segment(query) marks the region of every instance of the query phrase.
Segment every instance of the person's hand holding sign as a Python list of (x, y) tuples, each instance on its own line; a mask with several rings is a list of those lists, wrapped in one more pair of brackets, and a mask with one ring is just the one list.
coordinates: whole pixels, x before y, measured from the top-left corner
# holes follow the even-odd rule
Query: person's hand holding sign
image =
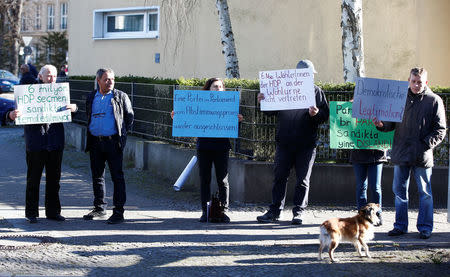
[(20, 110), (12, 110), (14, 111), (10, 111), (8, 115), (11, 120), (14, 121), (16, 118), (21, 116), (21, 114)]
[(73, 113), (77, 111), (78, 109), (76, 104), (68, 104), (66, 107), (66, 109), (71, 111)]
[(309, 113), (311, 117), (313, 117), (319, 112), (319, 108), (315, 106), (310, 106), (309, 109)]
[(377, 127), (382, 128), (384, 125), (382, 121), (378, 120), (378, 118), (376, 117), (372, 119), (373, 124)]
[(263, 93), (258, 93), (257, 98), (259, 104), (260, 102), (260, 101), (265, 99), (265, 97)]

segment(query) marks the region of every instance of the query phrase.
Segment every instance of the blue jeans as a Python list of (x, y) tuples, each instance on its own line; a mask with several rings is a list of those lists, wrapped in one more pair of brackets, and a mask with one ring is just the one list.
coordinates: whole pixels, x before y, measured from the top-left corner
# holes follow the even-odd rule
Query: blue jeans
[(371, 198), (371, 202), (379, 204), (381, 208), (382, 202), (382, 197), (381, 180), (383, 165), (382, 163), (376, 163), (366, 164), (354, 163), (353, 166), (355, 175), (356, 183), (356, 201), (358, 210), (363, 207), (367, 205), (368, 201), (367, 193), (367, 189), (369, 186)]
[(394, 175), (393, 190), (395, 197), (396, 218), (395, 219), (394, 228), (398, 229), (404, 232), (408, 232), (408, 199), (409, 201), (408, 193), (410, 174), (412, 172), (418, 186), (419, 200), (419, 210), (417, 222), (417, 228), (419, 232), (423, 231), (427, 231), (431, 232), (433, 228), (433, 201), (431, 185), (432, 168), (426, 168), (410, 166), (396, 166), (394, 168)]

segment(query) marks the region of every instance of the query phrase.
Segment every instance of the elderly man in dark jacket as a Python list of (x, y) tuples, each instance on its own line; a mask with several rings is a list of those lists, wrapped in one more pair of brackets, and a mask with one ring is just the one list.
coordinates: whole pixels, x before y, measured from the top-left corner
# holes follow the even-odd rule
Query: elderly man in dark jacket
[(87, 142), (86, 151), (90, 152), (91, 170), (93, 183), (94, 199), (94, 209), (83, 217), (86, 220), (91, 220), (97, 217), (102, 217), (106, 215), (105, 187), (105, 181), (104, 177), (106, 161), (108, 164), (114, 186), (113, 202), (114, 206), (112, 215), (107, 222), (111, 224), (115, 224), (123, 222), (124, 205), (126, 201), (126, 190), (122, 164), (123, 162), (123, 151), (125, 147), (127, 133), (131, 128), (134, 118), (134, 114), (131, 103), (126, 93), (114, 88), (114, 72), (110, 69), (99, 69), (96, 75), (96, 79), (98, 86), (98, 90), (95, 90), (88, 95), (86, 102), (86, 110), (88, 122)]
[[(272, 203), (265, 214), (257, 217), (257, 222), (266, 223), (278, 221), (280, 214), (283, 209), (285, 204), (287, 180), (290, 173), (291, 168), (294, 167), (296, 172), (297, 181), (295, 186), (292, 225), (302, 225), (302, 213), (306, 208), (308, 203), (309, 187), (309, 182), (316, 154), (316, 145), (318, 138), (318, 131), (319, 125), (327, 121), (329, 116), (329, 107), (324, 92), (318, 87), (314, 85), (315, 93), (316, 106), (312, 106), (307, 109), (284, 110), (273, 112), (264, 112), (269, 115), (273, 114), (277, 115), (276, 146), (276, 150), (274, 164), (274, 176), (272, 192)], [(310, 68), (315, 73), (314, 67), (311, 61), (307, 60), (303, 60), (298, 63), (297, 68)], [(261, 92), (258, 96), (258, 101), (264, 99), (264, 95)]]
[(422, 68), (413, 68), (408, 79), (409, 86), (404, 115), (402, 122), (383, 122), (376, 119), (372, 120), (380, 131), (395, 131), (391, 157), (391, 161), (395, 164), (394, 173), (393, 189), (395, 196), (396, 217), (393, 230), (389, 231), (388, 236), (398, 236), (408, 232), (408, 192), (410, 173), (412, 172), (418, 186), (419, 198), (419, 212), (417, 222), (417, 228), (421, 239), (428, 239), (433, 229), (433, 201), (431, 185), (431, 179), (433, 163), (433, 149), (444, 140), (446, 129), (445, 109), (442, 99), (431, 91), (427, 86), (427, 71)]
[[(24, 126), (24, 133), (26, 149), (27, 175), (26, 198), (25, 214), (30, 223), (36, 223), (39, 216), (39, 190), (42, 173), (45, 167), (46, 177), (45, 200), (45, 212), (47, 219), (59, 221), (64, 221), (65, 219), (61, 214), (61, 206), (59, 197), (61, 170), (61, 166), (65, 141), (64, 128), (63, 123), (52, 123), (50, 124), (32, 124)], [(53, 65), (44, 65), (38, 74), (40, 83), (55, 83), (57, 71)], [(13, 121), (23, 113), (17, 109), (7, 114), (8, 120)], [(69, 104), (65, 107), (72, 112), (76, 112), (78, 108), (76, 104)]]

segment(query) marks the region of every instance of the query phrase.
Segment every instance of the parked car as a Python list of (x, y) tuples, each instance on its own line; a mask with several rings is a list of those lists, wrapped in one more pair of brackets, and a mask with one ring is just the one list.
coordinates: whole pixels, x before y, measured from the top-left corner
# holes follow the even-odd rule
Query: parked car
[(19, 83), (19, 78), (18, 78), (10, 72), (5, 70), (0, 70), (0, 93), (5, 92), (12, 92), (14, 89), (14, 85), (20, 84)]
[(14, 100), (2, 97), (0, 93), (0, 124), (1, 126), (5, 125), (5, 117), (7, 112), (15, 109), (15, 104)]

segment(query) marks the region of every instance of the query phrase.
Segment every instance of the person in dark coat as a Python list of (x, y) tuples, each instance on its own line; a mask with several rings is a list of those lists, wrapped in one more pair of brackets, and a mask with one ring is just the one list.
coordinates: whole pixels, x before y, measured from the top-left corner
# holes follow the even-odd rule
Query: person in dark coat
[(29, 67), (27, 64), (23, 64), (22, 66), (21, 64), (20, 70), (22, 74), (20, 81), (20, 85), (27, 84), (36, 84), (37, 82), (36, 78), (34, 76), (30, 71)]
[[(311, 174), (316, 155), (316, 145), (318, 138), (318, 131), (319, 125), (327, 121), (329, 116), (329, 106), (324, 93), (320, 88), (314, 85), (316, 106), (312, 106), (307, 109), (284, 110), (272, 112), (265, 112), (265, 114), (272, 115), (277, 115), (276, 144), (276, 150), (274, 164), (274, 176), (272, 192), (272, 203), (265, 214), (257, 217), (257, 221), (261, 223), (277, 222), (281, 212), (284, 208), (285, 202), (287, 181), (291, 168), (294, 167), (296, 172), (297, 181), (295, 186), (292, 225), (302, 225), (302, 214), (308, 205), (309, 183)], [(310, 60), (303, 60), (298, 63), (297, 68), (310, 68), (315, 73), (314, 66)], [(258, 93), (258, 101), (264, 100), (264, 94)]]
[[(229, 207), (229, 193), (228, 170), (229, 151), (231, 148), (230, 142), (228, 138), (221, 138), (199, 137), (197, 140), (197, 152), (200, 180), (201, 200), (202, 214), (199, 220), (201, 222), (207, 222), (208, 218), (207, 213), (207, 204), (211, 199), (211, 178), (212, 166), (214, 165), (218, 187), (218, 197), (223, 206), (223, 218), (220, 220), (224, 223), (230, 223), (230, 218), (225, 213)], [(225, 88), (223, 80), (219, 78), (209, 78), (206, 82), (202, 90), (215, 91), (224, 91)], [(243, 119), (243, 116), (238, 113), (238, 119), (240, 123)], [(171, 114), (172, 120), (174, 116), (173, 110)]]
[(27, 64), (29, 68), (29, 70), (35, 79), (39, 78), (38, 77), (38, 72), (36, 68), (32, 63), (31, 59), (30, 59)]
[[(63, 123), (42, 124), (36, 124), (24, 125), (24, 133), (26, 149), (27, 175), (26, 198), (25, 215), (30, 223), (36, 223), (39, 216), (39, 191), (41, 176), (45, 167), (46, 177), (45, 200), (45, 212), (47, 219), (58, 221), (64, 221), (65, 219), (61, 214), (61, 207), (59, 195), (61, 171), (61, 166), (65, 141)], [(38, 76), (41, 83), (56, 83), (57, 69), (52, 65), (46, 65), (41, 68)], [(17, 109), (7, 114), (7, 118), (12, 121), (21, 116), (21, 111)], [(78, 108), (75, 104), (69, 104), (65, 107), (72, 112), (76, 112)]]
[(433, 157), (433, 149), (442, 142), (446, 134), (446, 122), (445, 107), (441, 98), (428, 87), (427, 71), (423, 68), (411, 68), (408, 80), (409, 84), (403, 118), (402, 122), (386, 122), (374, 118), (373, 122), (378, 130), (387, 132), (395, 130), (391, 155), (391, 161), (394, 165), (393, 191), (395, 196), (395, 204), (396, 214), (393, 229), (388, 232), (388, 236), (399, 236), (408, 232), (408, 206), (409, 198), (408, 193), (410, 174), (414, 177), (418, 186), (419, 200), (419, 209), (416, 226), (419, 232), (419, 237), (423, 239), (430, 239), (433, 228), (433, 200), (431, 183), (432, 169), (434, 164)]

